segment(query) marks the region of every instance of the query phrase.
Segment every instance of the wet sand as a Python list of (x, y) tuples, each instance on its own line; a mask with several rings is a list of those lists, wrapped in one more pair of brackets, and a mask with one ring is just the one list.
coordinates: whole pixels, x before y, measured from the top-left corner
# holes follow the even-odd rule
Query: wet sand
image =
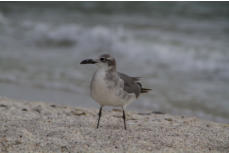
[(172, 116), (168, 114), (145, 113), (127, 112), (127, 130), (123, 129), (122, 112), (116, 109), (110, 110), (105, 110), (101, 119), (100, 128), (96, 129), (97, 114), (99, 110), (95, 109), (79, 108), (40, 102), (18, 101), (5, 98), (0, 98), (0, 152), (20, 153), (39, 152), (48, 152), (52, 153), (65, 152), (138, 152), (161, 152), (165, 153), (180, 152), (196, 152), (216, 152), (225, 153), (229, 151), (229, 124), (216, 123), (211, 121), (201, 120), (195, 117)]

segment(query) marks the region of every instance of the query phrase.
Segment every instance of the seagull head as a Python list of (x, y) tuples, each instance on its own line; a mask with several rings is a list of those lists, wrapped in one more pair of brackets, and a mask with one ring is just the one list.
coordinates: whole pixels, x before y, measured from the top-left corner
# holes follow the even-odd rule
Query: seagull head
[(116, 68), (116, 62), (114, 58), (109, 54), (103, 54), (98, 57), (99, 58), (93, 59), (86, 59), (80, 62), (82, 63), (79, 64), (95, 64), (100, 68), (102, 68), (108, 70), (113, 70), (111, 69), (115, 70)]

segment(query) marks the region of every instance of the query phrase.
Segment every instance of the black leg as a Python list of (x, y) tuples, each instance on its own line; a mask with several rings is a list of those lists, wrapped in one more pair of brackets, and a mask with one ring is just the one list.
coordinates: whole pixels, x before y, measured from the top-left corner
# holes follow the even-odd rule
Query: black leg
[(98, 115), (99, 116), (98, 118), (97, 125), (97, 129), (99, 126), (100, 118), (102, 114), (102, 110), (103, 106), (100, 106), (100, 109)]
[(126, 121), (125, 110), (123, 108), (123, 115), (124, 127), (126, 131)]

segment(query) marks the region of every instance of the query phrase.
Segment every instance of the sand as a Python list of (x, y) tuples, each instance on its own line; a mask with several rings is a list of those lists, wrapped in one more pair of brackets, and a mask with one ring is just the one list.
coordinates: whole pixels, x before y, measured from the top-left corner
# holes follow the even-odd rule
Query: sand
[(210, 152), (229, 153), (229, 124), (216, 123), (211, 121), (201, 120), (195, 117), (174, 116), (167, 114), (161, 114), (149, 113), (141, 114), (134, 112), (127, 111), (127, 130), (124, 130), (122, 116), (122, 112), (116, 109), (110, 110), (105, 110), (101, 119), (100, 128), (96, 130), (96, 125), (98, 109), (77, 108), (41, 102), (25, 102), (4, 98), (0, 98), (0, 152), (3, 153), (7, 152), (12, 153), (57, 153), (64, 152), (77, 153), (128, 152), (132, 153), (136, 152), (177, 153), (195, 153)]

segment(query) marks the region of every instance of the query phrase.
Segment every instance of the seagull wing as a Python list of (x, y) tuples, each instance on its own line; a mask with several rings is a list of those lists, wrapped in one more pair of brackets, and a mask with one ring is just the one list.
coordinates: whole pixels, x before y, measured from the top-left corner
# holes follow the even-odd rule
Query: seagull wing
[(128, 92), (129, 93), (134, 93), (136, 96), (137, 97), (140, 95), (141, 91), (141, 84), (138, 82), (136, 82), (140, 80), (139, 79), (138, 77), (131, 77), (125, 74), (119, 72), (118, 74), (121, 80), (122, 79), (124, 83), (124, 91)]
[(146, 93), (150, 91), (151, 90), (153, 89), (151, 89), (142, 87), (142, 84), (140, 82), (140, 77), (132, 77), (122, 73), (118, 72), (118, 74), (121, 80), (122, 79), (124, 83), (124, 90), (129, 93), (134, 93), (136, 96), (137, 98), (140, 94), (141, 93)]

